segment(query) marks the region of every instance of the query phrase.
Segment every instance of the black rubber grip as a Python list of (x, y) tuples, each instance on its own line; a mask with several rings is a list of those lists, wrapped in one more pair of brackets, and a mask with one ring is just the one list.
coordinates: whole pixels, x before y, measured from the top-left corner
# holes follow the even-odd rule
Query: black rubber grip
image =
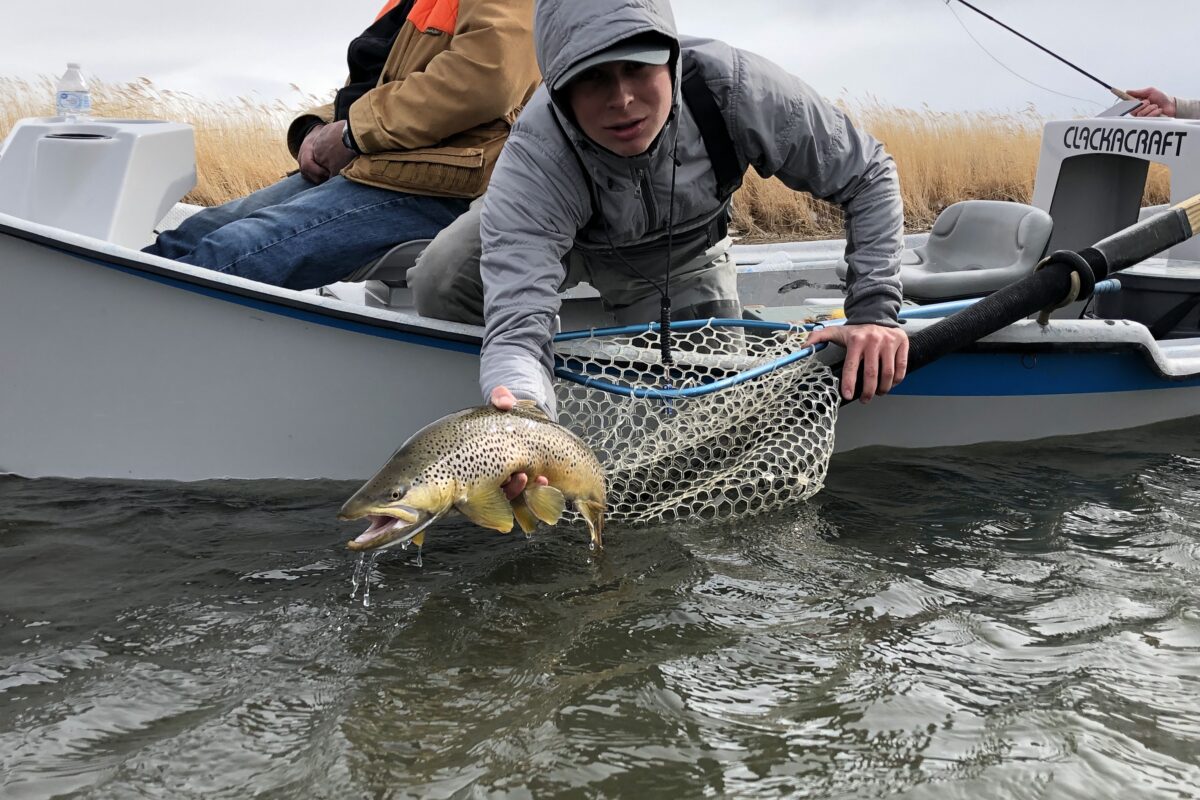
[(1102, 255), (1106, 268), (1105, 274), (1096, 273), (1097, 280), (1102, 280), (1112, 273), (1127, 268), (1190, 238), (1193, 234), (1186, 211), (1179, 208), (1170, 208), (1107, 237), (1081, 253), (1091, 262), (1089, 250)]
[(1071, 291), (1071, 275), (1077, 266), (1065, 259), (1052, 260), (1041, 269), (1029, 276), (994, 293), (961, 311), (943, 319), (910, 337), (908, 370), (918, 369), (947, 354), (953, 352), (1030, 315), (1061, 302)]

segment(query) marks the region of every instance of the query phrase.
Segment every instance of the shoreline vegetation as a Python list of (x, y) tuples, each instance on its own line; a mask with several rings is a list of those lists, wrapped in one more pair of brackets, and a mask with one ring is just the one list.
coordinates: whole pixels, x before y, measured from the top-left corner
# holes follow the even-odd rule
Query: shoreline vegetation
[[(1030, 202), (1044, 118), (1031, 107), (1021, 112), (942, 112), (894, 108), (872, 98), (864, 102), (838, 102), (856, 123), (880, 140), (895, 159), (900, 176), (907, 233), (927, 231), (942, 209), (963, 199), (988, 199)], [(153, 118), (188, 122), (195, 127), (198, 184), (183, 200), (200, 205), (216, 205), (265, 187), (296, 167), (283, 141), (287, 126), (298, 112), (327, 101), (298, 91), (295, 102), (269, 102), (243, 97), (219, 101), (158, 88), (144, 78), (127, 83), (90, 82), (94, 112), (101, 117), (146, 119)], [(734, 199), (733, 226), (745, 242), (835, 238), (844, 236), (839, 209), (791, 190), (774, 179), (764, 180), (751, 169)], [(54, 81), (48, 78), (29, 80), (0, 77), (0, 139), (20, 118), (51, 115)], [(1143, 205), (1168, 202), (1168, 175), (1161, 166), (1152, 164)]]

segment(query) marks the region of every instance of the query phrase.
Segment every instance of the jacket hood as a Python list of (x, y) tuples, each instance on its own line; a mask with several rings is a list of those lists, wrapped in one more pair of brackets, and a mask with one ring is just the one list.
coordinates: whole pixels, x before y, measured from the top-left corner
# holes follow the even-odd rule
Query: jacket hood
[(678, 50), (678, 37), (672, 11), (667, 0), (538, 0), (535, 10), (534, 33), (537, 59), (547, 88), (553, 86), (572, 65), (621, 41), (640, 34), (655, 33), (669, 38)]

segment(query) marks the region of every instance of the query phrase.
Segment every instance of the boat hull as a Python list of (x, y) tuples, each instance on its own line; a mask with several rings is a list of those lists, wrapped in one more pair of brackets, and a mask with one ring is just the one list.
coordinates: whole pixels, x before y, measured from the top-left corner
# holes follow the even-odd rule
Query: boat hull
[(242, 295), (121, 267), (119, 263), (69, 254), (38, 243), (4, 237), (0, 258), (0, 396), (0, 470), (30, 476), (196, 479), (270, 477), (356, 479), (371, 475), (414, 428), (441, 416), (449, 409), (478, 403), (478, 347), (467, 342), (419, 336), (331, 316), (318, 306), (308, 310), (274, 302), (270, 296)]
[[(1138, 427), (1200, 414), (1200, 381), (1193, 379), (1171, 379), (1158, 375), (1140, 353), (1103, 350), (1056, 354), (1031, 350), (1025, 353), (979, 352), (949, 356), (912, 375), (892, 394), (864, 403), (849, 404), (841, 409), (836, 434), (837, 453), (875, 445), (905, 448), (960, 446), (990, 442), (1018, 442), (1066, 435), (1089, 434)], [(987, 381), (977, 381), (970, 376), (987, 373)], [(1071, 377), (1085, 374), (1087, 378), (1072, 384)]]
[[(193, 480), (215, 478), (365, 479), (415, 430), (451, 410), (479, 403), (478, 360), (480, 329), (421, 319), (412, 314), (275, 288), (190, 268), (83, 238), (8, 219), (0, 235), (0, 471), (30, 476)], [(1025, 440), (1138, 426), (1200, 414), (1200, 377), (1164, 359), (1142, 325), (1056, 321), (1047, 332), (1029, 322), (1010, 327), (967, 352), (948, 357), (910, 376), (892, 395), (841, 409), (836, 438), (838, 452), (870, 446), (928, 447)]]

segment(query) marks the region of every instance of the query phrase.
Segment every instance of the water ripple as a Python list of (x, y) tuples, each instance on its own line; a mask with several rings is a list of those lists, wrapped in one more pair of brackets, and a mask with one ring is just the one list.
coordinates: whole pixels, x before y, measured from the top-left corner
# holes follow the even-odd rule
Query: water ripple
[(609, 530), (605, 554), (591, 555), (579, 529), (544, 530), (529, 541), (450, 523), (431, 534), (419, 569), (410, 550), (376, 563), (369, 609), (348, 597), (354, 558), (342, 548), (350, 530), (334, 518), (351, 485), (319, 482), (166, 484), (0, 479), (0, 797), (11, 798), (471, 797), (1138, 798), (1194, 798), (1200, 779), (1200, 452), (1187, 426), (1104, 438), (924, 453), (872, 452), (836, 460), (826, 490), (804, 509), (739, 523)]

